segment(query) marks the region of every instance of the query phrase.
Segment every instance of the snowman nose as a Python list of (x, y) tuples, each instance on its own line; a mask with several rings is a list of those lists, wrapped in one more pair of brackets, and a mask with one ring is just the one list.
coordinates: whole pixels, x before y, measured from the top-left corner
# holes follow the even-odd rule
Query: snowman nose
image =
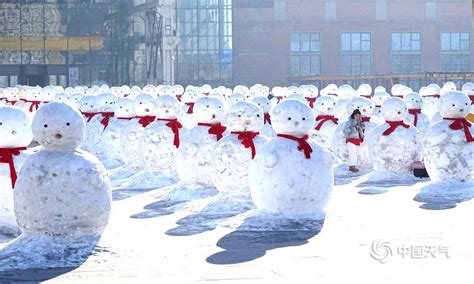
[(57, 139), (61, 139), (62, 137), (62, 135), (58, 133), (53, 136)]
[(214, 115), (213, 113), (212, 118), (215, 119), (216, 117), (215, 113)]
[(460, 112), (464, 112), (464, 109), (460, 109)]
[(251, 123), (251, 121), (250, 120), (246, 120), (245, 123), (246, 125), (250, 125)]
[(10, 133), (13, 135), (16, 135), (17, 133), (18, 132), (14, 130)]

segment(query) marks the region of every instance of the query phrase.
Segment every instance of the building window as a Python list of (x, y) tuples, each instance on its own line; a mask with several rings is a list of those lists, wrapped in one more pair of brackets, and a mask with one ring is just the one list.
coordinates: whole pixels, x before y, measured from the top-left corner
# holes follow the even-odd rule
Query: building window
[(454, 32), (452, 33), (441, 33), (441, 71), (451, 72), (470, 71), (470, 33), (464, 32)]
[(408, 72), (421, 72), (421, 34), (418, 32), (398, 32), (396, 33), (392, 33), (392, 71), (397, 73)]
[(302, 76), (312, 76), (320, 74), (321, 59), (320, 52), (320, 33), (307, 33), (299, 32), (291, 34), (290, 51), (290, 72), (291, 76), (297, 77)]
[(371, 67), (371, 34), (367, 32), (348, 32), (341, 34), (341, 67), (343, 75), (359, 75), (366, 74), (370, 73)]

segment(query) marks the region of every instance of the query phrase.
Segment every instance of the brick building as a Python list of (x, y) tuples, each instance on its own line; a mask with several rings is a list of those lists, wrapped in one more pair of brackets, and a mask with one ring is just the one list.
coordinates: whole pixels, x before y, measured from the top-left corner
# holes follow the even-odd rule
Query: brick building
[(233, 21), (234, 83), (249, 85), (258, 82), (272, 85), (296, 83), (317, 76), (342, 76), (415, 72), (460, 71), (464, 72), (472, 70), (473, 60), (471, 55), (472, 43), (472, 0), (460, 0), (251, 0), (233, 0)]

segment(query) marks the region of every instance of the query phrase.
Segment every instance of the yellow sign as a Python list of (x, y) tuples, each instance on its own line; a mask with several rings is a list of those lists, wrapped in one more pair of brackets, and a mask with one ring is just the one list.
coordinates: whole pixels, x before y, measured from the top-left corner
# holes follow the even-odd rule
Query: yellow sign
[(0, 50), (21, 51), (19, 50), (28, 51), (48, 50), (65, 51), (78, 51), (101, 50), (104, 45), (103, 38), (100, 36), (93, 36), (91, 37), (86, 36), (82, 37), (21, 37), (23, 38), (15, 37), (0, 37)]

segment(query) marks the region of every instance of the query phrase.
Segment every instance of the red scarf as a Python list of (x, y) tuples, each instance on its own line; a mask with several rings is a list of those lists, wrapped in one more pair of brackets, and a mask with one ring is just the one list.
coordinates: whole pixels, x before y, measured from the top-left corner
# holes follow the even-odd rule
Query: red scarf
[(316, 118), (317, 123), (319, 121), (320, 121), (318, 125), (315, 128), (315, 130), (319, 131), (324, 124), (324, 123), (328, 121), (332, 121), (334, 124), (338, 124), (338, 119), (331, 115), (318, 115)]
[(421, 109), (410, 109), (409, 108), (408, 113), (414, 116), (414, 126), (417, 127), (418, 117), (419, 114), (421, 114)]
[(327, 95), (331, 96), (335, 96), (338, 97), (337, 93), (328, 93)]
[(137, 116), (134, 118), (138, 118), (139, 120), (138, 122), (143, 126), (141, 127), (146, 127), (150, 124), (154, 122), (156, 118), (156, 116)]
[(178, 94), (177, 96), (176, 94), (176, 99), (180, 102), (181, 102), (183, 94)]
[(273, 96), (277, 99), (277, 103), (280, 103), (281, 100), (285, 98), (282, 96)]
[(30, 107), (29, 108), (29, 112), (33, 112), (34, 110), (38, 110), (39, 108), (40, 103), (41, 103), (40, 101), (36, 101), (32, 100), (20, 99), (26, 103), (31, 103)]
[(371, 95), (362, 95), (362, 97), (369, 99), (373, 98), (372, 97)]
[(384, 132), (383, 133), (384, 136), (387, 136), (394, 132), (399, 126), (401, 126), (408, 129), (410, 127), (409, 125), (404, 123), (404, 121), (386, 121), (387, 125), (388, 123), (390, 127)]
[(371, 117), (362, 117), (361, 120), (363, 122), (370, 122)]
[(264, 124), (271, 124), (269, 125), (273, 124), (271, 122), (271, 117), (269, 113), (264, 113)]
[(0, 163), (4, 163), (9, 165), (10, 175), (11, 180), (12, 188), (15, 188), (17, 177), (16, 171), (14, 163), (13, 156), (18, 156), (20, 153), (20, 151), (27, 150), (27, 147), (20, 147), (16, 148), (0, 148)]
[(195, 103), (191, 102), (189, 103), (185, 103), (185, 105), (187, 105), (189, 107), (187, 111), (187, 114), (193, 114), (193, 111)]
[(130, 121), (136, 117), (128, 117), (130, 118), (124, 117), (117, 117), (117, 119), (122, 120), (129, 120)]
[(252, 159), (254, 159), (256, 152), (255, 143), (254, 145), (253, 139), (259, 135), (259, 132), (253, 132), (245, 131), (243, 132), (231, 132), (231, 134), (239, 135), (238, 136), (238, 140), (241, 140), (241, 144), (245, 146), (245, 148), (250, 148), (251, 150)]
[(471, 100), (471, 104), (474, 104), (474, 95), (470, 95), (472, 96), (469, 96), (470, 100)]
[(110, 120), (115, 115), (114, 112), (101, 112), (101, 114), (103, 117), (104, 118), (100, 121), (103, 126), (104, 124), (104, 130), (108, 127)]
[(364, 141), (364, 139), (362, 138), (348, 138), (350, 139), (346, 139), (346, 143), (351, 143), (357, 146), (360, 146)]
[(307, 102), (308, 101), (310, 108), (312, 108), (313, 110), (314, 106), (315, 101), (316, 103), (317, 98), (312, 98), (306, 97)]
[(159, 118), (156, 120), (161, 121), (169, 122), (165, 125), (170, 128), (174, 134), (174, 141), (173, 143), (176, 148), (179, 148), (180, 142), (179, 130), (183, 127), (181, 123), (176, 119), (163, 119)]
[(14, 105), (19, 101), (11, 101), (7, 99), (6, 98), (6, 102), (10, 104), (10, 105)]
[(449, 120), (454, 122), (448, 126), (453, 130), (462, 130), (463, 128), (466, 137), (466, 141), (469, 143), (474, 141), (474, 140), (471, 133), (469, 128), (471, 125), (471, 123), (464, 118), (444, 118), (445, 120)]
[(223, 124), (219, 123), (215, 124), (205, 123), (198, 123), (199, 126), (204, 126), (209, 127), (208, 133), (210, 134), (208, 135), (215, 135), (218, 142), (223, 137), (223, 133), (224, 133), (226, 129), (227, 128), (221, 125)]
[(436, 98), (440, 98), (440, 95), (439, 94), (436, 94), (432, 95), (427, 95), (424, 97), (431, 97)]
[(313, 152), (312, 148), (308, 142), (307, 141), (309, 137), (308, 135), (302, 136), (304, 137), (299, 138), (295, 136), (283, 134), (277, 134), (277, 136), (283, 138), (291, 140), (296, 142), (299, 144), (298, 149), (299, 151), (303, 151), (306, 158), (306, 159), (310, 159), (311, 157), (311, 153)]
[(100, 114), (100, 112), (82, 112), (83, 115), (87, 118), (87, 122), (90, 122), (94, 116)]

